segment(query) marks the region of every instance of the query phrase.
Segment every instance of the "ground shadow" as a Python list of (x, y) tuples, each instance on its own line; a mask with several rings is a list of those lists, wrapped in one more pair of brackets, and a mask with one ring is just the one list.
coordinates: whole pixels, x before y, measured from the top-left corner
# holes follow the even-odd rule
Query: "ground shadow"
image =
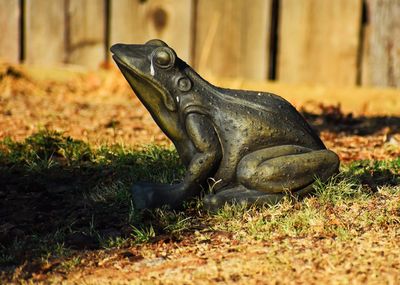
[(369, 135), (382, 133), (386, 134), (391, 133), (400, 133), (400, 117), (394, 116), (353, 116), (353, 114), (344, 114), (341, 110), (340, 106), (327, 106), (319, 105), (320, 112), (314, 113), (304, 110), (300, 110), (307, 121), (311, 124), (319, 131), (327, 131), (336, 133), (340, 133), (364, 136)]
[(9, 141), (0, 145), (0, 271), (11, 273), (18, 266), (26, 264), (30, 267), (23, 270), (27, 273), (33, 272), (48, 258), (66, 256), (71, 251), (93, 250), (106, 247), (108, 241), (128, 237), (132, 234), (132, 225), (140, 229), (149, 218), (146, 213), (139, 214), (133, 207), (131, 202), (130, 187), (136, 181), (152, 181), (160, 183), (173, 182), (181, 179), (184, 170), (175, 151), (153, 146), (140, 151), (127, 150), (122, 146), (104, 148), (90, 151), (84, 143), (63, 137), (59, 134), (51, 134), (45, 133), (19, 144)]
[[(100, 247), (99, 237), (106, 238), (124, 235), (125, 227), (129, 224), (127, 220), (129, 215), (128, 203), (116, 202), (116, 198), (110, 195), (121, 195), (121, 193), (92, 193), (96, 183), (107, 185), (106, 181), (114, 176), (113, 169), (102, 167), (94, 167), (89, 170), (74, 171), (57, 167), (40, 173), (25, 172), (18, 169), (7, 171), (3, 171), (0, 175), (1, 198), (0, 203), (0, 215), (2, 219), (0, 227), (0, 243), (2, 247), (2, 266), (15, 266), (51, 255), (56, 252), (60, 254), (67, 249), (95, 249)], [(90, 197), (91, 194), (98, 195), (97, 200)]]

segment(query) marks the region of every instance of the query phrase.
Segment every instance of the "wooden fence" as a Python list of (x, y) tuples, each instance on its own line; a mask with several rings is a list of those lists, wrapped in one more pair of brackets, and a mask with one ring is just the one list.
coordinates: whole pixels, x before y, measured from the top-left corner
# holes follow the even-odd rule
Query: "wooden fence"
[(95, 68), (109, 60), (108, 46), (116, 42), (143, 43), (152, 38), (161, 38), (170, 44), (177, 52), (179, 56), (190, 63), (201, 73), (227, 77), (240, 77), (256, 79), (276, 79), (284, 82), (320, 84), (340, 86), (368, 85), (377, 86), (400, 87), (400, 0), (187, 0), (0, 0), (0, 57), (8, 61), (39, 65), (74, 64)]

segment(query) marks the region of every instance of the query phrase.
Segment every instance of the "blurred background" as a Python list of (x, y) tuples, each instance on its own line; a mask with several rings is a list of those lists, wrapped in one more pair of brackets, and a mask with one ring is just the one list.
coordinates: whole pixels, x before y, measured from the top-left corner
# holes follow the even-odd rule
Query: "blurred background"
[(285, 83), (321, 84), (328, 86), (359, 86), (400, 87), (400, 0), (189, 0), (0, 0), (0, 57), (2, 61), (38, 66), (73, 65), (90, 69), (108, 66), (110, 61), (109, 47), (115, 43), (143, 43), (152, 38), (161, 38), (177, 51), (178, 55), (202, 74), (219, 77), (230, 77), (261, 80), (275, 80)]

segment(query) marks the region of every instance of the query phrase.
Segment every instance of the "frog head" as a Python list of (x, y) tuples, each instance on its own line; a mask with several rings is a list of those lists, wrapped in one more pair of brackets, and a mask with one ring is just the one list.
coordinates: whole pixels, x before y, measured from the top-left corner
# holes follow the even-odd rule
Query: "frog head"
[(188, 91), (191, 87), (191, 82), (186, 77), (182, 77), (183, 71), (188, 65), (178, 58), (174, 50), (161, 40), (151, 40), (142, 45), (137, 45), (117, 44), (112, 46), (111, 50), (114, 59), (121, 71), (140, 100), (149, 111), (156, 122), (172, 141), (182, 139), (184, 135), (177, 106), (179, 99), (175, 91)]

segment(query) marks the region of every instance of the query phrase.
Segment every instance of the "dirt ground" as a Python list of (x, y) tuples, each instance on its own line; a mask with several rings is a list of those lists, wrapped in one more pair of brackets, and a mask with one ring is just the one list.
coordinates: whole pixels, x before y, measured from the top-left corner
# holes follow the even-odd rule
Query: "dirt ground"
[[(399, 282), (400, 262), (398, 258), (400, 237), (398, 228), (382, 231), (374, 229), (353, 240), (334, 244), (331, 251), (323, 253), (324, 244), (336, 242), (331, 239), (307, 236), (302, 238), (289, 237), (271, 242), (250, 240), (244, 242), (223, 231), (183, 236), (179, 241), (160, 238), (152, 243), (125, 249), (86, 251), (80, 255), (80, 265), (67, 273), (48, 275), (59, 263), (54, 259), (47, 267), (41, 264), (40, 270), (30, 269), (34, 282), (84, 284), (114, 283), (119, 284), (176, 284), (176, 275), (180, 276), (180, 284), (208, 284), (220, 283), (263, 284), (318, 284), (320, 278), (330, 280), (332, 284), (342, 284), (351, 277), (357, 285), (366, 281), (366, 264), (375, 263), (373, 270), (381, 268), (379, 274), (368, 273), (370, 284), (378, 284), (383, 275), (390, 285)], [(42, 129), (57, 130), (76, 139), (81, 139), (95, 145), (118, 143), (139, 148), (146, 144), (170, 145), (171, 143), (162, 133), (133, 93), (123, 77), (115, 70), (92, 72), (72, 72), (68, 75), (45, 71), (31, 71), (21, 67), (2, 64), (0, 68), (0, 140), (8, 137), (20, 141)], [(340, 105), (328, 105), (317, 102), (308, 102), (304, 104), (293, 102), (318, 132), (327, 147), (338, 153), (343, 164), (357, 160), (388, 160), (400, 157), (400, 111), (389, 116), (375, 112), (371, 105), (364, 113), (355, 115), (341, 110)], [(341, 267), (347, 257), (352, 256), (351, 268)], [(325, 258), (328, 254), (334, 262), (327, 264)], [(365, 250), (372, 247), (374, 252), (384, 252), (377, 255)], [(35, 265), (24, 264), (21, 270)], [(354, 257), (354, 250), (359, 251), (359, 256)], [(14, 272), (17, 277), (24, 272)], [(281, 251), (281, 259), (276, 258)], [(275, 276), (269, 276), (273, 271)]]

